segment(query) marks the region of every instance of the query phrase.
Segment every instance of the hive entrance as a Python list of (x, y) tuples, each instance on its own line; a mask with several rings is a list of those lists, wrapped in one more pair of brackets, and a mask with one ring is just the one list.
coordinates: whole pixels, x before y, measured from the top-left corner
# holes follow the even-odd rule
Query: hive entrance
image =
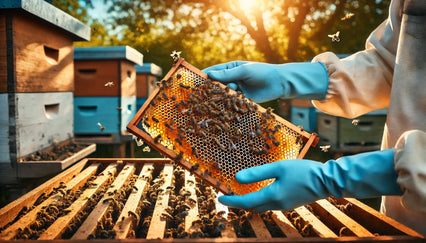
[[(169, 72), (128, 126), (128, 130), (165, 155), (175, 160), (226, 194), (234, 193), (243, 194), (257, 190), (269, 184), (272, 180), (249, 184), (241, 184), (235, 181), (235, 174), (242, 169), (282, 160), (302, 158), (309, 147), (317, 141), (316, 136), (308, 133), (272, 113), (271, 109), (265, 109), (238, 93), (219, 83), (209, 80), (204, 73), (180, 59)], [(136, 126), (141, 123), (143, 131)]]

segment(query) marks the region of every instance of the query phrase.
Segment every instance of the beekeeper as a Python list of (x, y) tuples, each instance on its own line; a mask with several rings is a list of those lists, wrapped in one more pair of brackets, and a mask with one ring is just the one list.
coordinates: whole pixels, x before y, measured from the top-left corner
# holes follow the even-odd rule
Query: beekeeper
[(276, 209), (291, 209), (329, 196), (366, 198), (382, 195), (381, 212), (408, 226), (426, 236), (426, 76), (425, 53), (426, 33), (426, 4), (425, 0), (415, 1), (391, 0), (389, 17), (371, 33), (366, 42), (366, 49), (341, 60), (335, 54), (328, 52), (316, 56), (311, 63), (269, 64), (237, 61), (213, 66), (204, 70), (211, 78), (222, 82), (234, 89), (238, 89), (258, 103), (282, 97), (288, 98), (311, 99), (316, 108), (329, 114), (350, 118), (355, 118), (371, 111), (388, 107), (387, 119), (380, 151), (367, 152), (328, 161), (324, 163), (308, 160), (294, 160), (280, 161), (243, 170), (236, 174), (236, 179), (242, 183), (250, 183), (272, 178), (276, 178), (272, 184), (256, 192), (239, 196), (221, 196), (218, 201), (230, 206), (244, 208), (255, 208), (261, 211)]

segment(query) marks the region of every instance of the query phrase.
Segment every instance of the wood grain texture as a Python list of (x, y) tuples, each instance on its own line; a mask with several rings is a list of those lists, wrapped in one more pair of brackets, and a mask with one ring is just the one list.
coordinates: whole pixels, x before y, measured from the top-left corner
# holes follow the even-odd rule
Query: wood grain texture
[[(43, 209), (51, 204), (55, 205), (59, 199), (63, 197), (60, 192), (54, 194), (45, 200), (40, 204), (33, 209), (28, 213), (26, 214), (16, 222), (1, 232), (0, 239), (5, 240), (11, 240), (15, 237), (18, 232), (18, 228), (23, 229), (27, 227), (37, 219), (38, 213), (42, 211)], [(87, 168), (66, 184), (65, 191), (69, 190), (74, 191), (81, 187), (91, 176), (95, 174), (100, 164), (92, 164)]]
[(75, 201), (66, 209), (71, 211), (67, 214), (59, 218), (48, 228), (40, 235), (39, 240), (46, 240), (59, 239), (65, 231), (67, 227), (80, 211), (82, 211), (88, 203), (90, 198), (99, 190), (101, 186), (105, 184), (111, 176), (110, 174), (115, 174), (117, 168), (117, 164), (110, 164), (103, 172), (103, 174), (97, 177), (93, 182), (93, 186), (85, 190), (79, 198)]
[(129, 197), (116, 223), (115, 224), (113, 229), (116, 233), (116, 239), (125, 239), (132, 228), (137, 228), (138, 221), (129, 216), (129, 212), (136, 212), (137, 209), (141, 201), (145, 196), (150, 182), (149, 178), (152, 178), (152, 173), (154, 169), (154, 163), (146, 163), (143, 167), (137, 180), (135, 184), (137, 191), (133, 191)]
[[(24, 14), (15, 14), (12, 19), (13, 23), (13, 40), (14, 62), (7, 65), (13, 65), (15, 70), (16, 82), (16, 92), (56, 92), (73, 91), (73, 47), (72, 36), (64, 34), (64, 32), (50, 25), (46, 25), (40, 20), (33, 16)], [(6, 92), (4, 79), (4, 75), (0, 76), (0, 92)], [(0, 63), (4, 63), (4, 59), (0, 48)], [(54, 49), (53, 54), (58, 56), (52, 58), (49, 51)], [(1, 31), (1, 39), (5, 37), (4, 31)], [(48, 50), (46, 54), (45, 47)], [(7, 45), (0, 45), (4, 47)]]
[(19, 212), (24, 206), (29, 207), (35, 202), (40, 195), (44, 193), (47, 194), (51, 192), (54, 187), (58, 187), (61, 182), (67, 182), (71, 180), (73, 176), (79, 173), (87, 163), (87, 160), (83, 160), (73, 166), (67, 170), (47, 181), (41, 185), (37, 187), (28, 193), (7, 205), (0, 210), (0, 227), (2, 227), (12, 220)]
[(162, 191), (158, 192), (157, 199), (153, 213), (151, 223), (149, 227), (146, 239), (163, 239), (166, 227), (167, 220), (162, 215), (165, 211), (168, 205), (169, 193), (167, 193), (167, 187), (172, 185), (173, 169), (173, 165), (169, 164), (166, 164), (163, 169), (162, 174), (162, 178), (164, 179), (164, 183), (161, 187)]
[(72, 237), (71, 239), (82, 240), (87, 239), (90, 234), (94, 233), (98, 224), (102, 219), (105, 215), (108, 209), (112, 204), (114, 200), (118, 198), (118, 193), (115, 192), (128, 184), (128, 180), (133, 174), (136, 169), (134, 163), (130, 163), (125, 165), (114, 181), (105, 193), (104, 195), (93, 210), (82, 224), (77, 231)]
[(16, 93), (17, 114), (16, 123), (16, 128), (17, 158), (23, 157), (36, 151), (51, 146), (54, 140), (61, 142), (73, 137), (73, 96), (72, 92), (50, 92), (46, 93)]
[(120, 73), (121, 91), (121, 95), (119, 96), (125, 97), (136, 96), (136, 75), (134, 63), (127, 61), (121, 61), (119, 62), (120, 68)]
[(338, 209), (325, 199), (321, 199), (312, 204), (312, 207), (316, 214), (321, 218), (327, 218), (326, 224), (337, 233), (342, 227), (346, 227), (348, 230), (345, 235), (363, 237), (373, 237), (374, 235), (366, 229), (351, 218)]
[(320, 237), (325, 238), (335, 238), (339, 237), (320, 220), (314, 215), (306, 208), (306, 207), (302, 206), (295, 209), (294, 209), (300, 216), (303, 220), (304, 221), (312, 225), (312, 228), (315, 233)]
[[(119, 75), (119, 61), (115, 60), (75, 60), (74, 63), (75, 83), (75, 87), (74, 96), (120, 96), (120, 83), (121, 81)], [(112, 86), (106, 86), (104, 85), (109, 82), (113, 82)]]

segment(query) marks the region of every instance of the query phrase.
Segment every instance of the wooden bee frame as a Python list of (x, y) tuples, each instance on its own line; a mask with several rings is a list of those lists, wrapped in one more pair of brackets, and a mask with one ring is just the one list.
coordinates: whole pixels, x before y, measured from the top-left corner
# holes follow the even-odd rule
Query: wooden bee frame
[[(179, 242), (359, 242), (385, 241), (390, 242), (424, 242), (424, 238), (411, 229), (352, 198), (330, 199), (319, 200), (309, 205), (299, 207), (291, 211), (273, 210), (263, 214), (252, 211), (242, 211), (237, 218), (230, 218), (230, 213), (222, 219), (219, 205), (214, 200), (214, 192), (188, 172), (171, 164), (171, 160), (159, 158), (143, 159), (92, 158), (85, 159), (4, 207), (0, 209), (0, 242), (14, 242), (18, 239), (23, 240), (24, 236), (46, 242), (84, 242), (95, 237), (103, 242)], [(174, 219), (170, 218), (186, 213), (178, 222), (184, 222), (183, 230), (191, 234), (192, 228), (202, 218), (212, 214), (215, 210), (215, 218), (224, 224), (215, 236), (185, 237), (170, 237), (169, 231), (178, 229), (168, 223)], [(235, 224), (235, 220), (242, 220), (246, 222), (242, 228), (251, 230), (250, 237), (239, 232), (239, 223)], [(194, 201), (188, 209), (170, 206), (175, 203), (180, 205), (190, 200)], [(102, 232), (97, 232), (100, 226), (109, 233), (108, 237), (102, 237)], [(36, 221), (49, 218), (51, 222), (38, 225)], [(109, 218), (108, 214), (118, 215), (105, 226)], [(182, 200), (177, 200), (181, 190), (186, 193)], [(26, 232), (31, 230), (38, 235), (30, 237)], [(207, 208), (202, 204), (210, 200), (211, 204)], [(123, 191), (127, 191), (126, 196), (121, 196)], [(122, 206), (116, 207), (118, 201)], [(67, 204), (62, 203), (66, 198)], [(44, 213), (51, 210), (48, 215)], [(149, 195), (154, 192), (154, 196)]]
[[(138, 126), (141, 122), (151, 104), (155, 104), (155, 99), (160, 96), (164, 95), (159, 85), (151, 95), (127, 126), (128, 131), (140, 139), (144, 140), (147, 144), (154, 148), (167, 157), (174, 160), (187, 170), (189, 170), (202, 179), (225, 194), (233, 194), (232, 190), (218, 181), (215, 177), (208, 175), (198, 168), (194, 168), (194, 164), (184, 159), (181, 159), (179, 154), (173, 150), (161, 144)], [(303, 128), (295, 125), (272, 113), (273, 119), (292, 131), (300, 137), (304, 144), (300, 150), (297, 157), (299, 159), (303, 158), (311, 146), (316, 146), (319, 139), (315, 133), (309, 133), (303, 130)], [(187, 62), (180, 58), (173, 66), (164, 78), (163, 80), (170, 80), (179, 68), (185, 68), (203, 79), (208, 79), (207, 75)], [(265, 113), (268, 111), (257, 104), (253, 103), (259, 113)], [(227, 87), (221, 83), (215, 82), (218, 85), (223, 89)], [(232, 90), (227, 90), (231, 94), (236, 94), (236, 92)]]

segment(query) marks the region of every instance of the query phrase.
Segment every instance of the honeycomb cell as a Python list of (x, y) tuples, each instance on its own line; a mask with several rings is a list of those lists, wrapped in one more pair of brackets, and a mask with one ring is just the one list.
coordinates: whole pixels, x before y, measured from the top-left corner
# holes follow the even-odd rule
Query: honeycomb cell
[(158, 142), (177, 153), (183, 152), (183, 159), (199, 166), (202, 171), (207, 172), (217, 179), (222, 184), (226, 184), (235, 194), (243, 194), (255, 191), (270, 184), (273, 179), (250, 184), (241, 184), (235, 181), (235, 174), (240, 170), (281, 160), (296, 159), (303, 144), (300, 134), (276, 120), (271, 110), (259, 111), (258, 105), (247, 99), (241, 94), (224, 87), (224, 86), (206, 79), (184, 66), (178, 66), (167, 80), (162, 80), (159, 84), (159, 89), (149, 106), (145, 109), (142, 125), (145, 131)]

